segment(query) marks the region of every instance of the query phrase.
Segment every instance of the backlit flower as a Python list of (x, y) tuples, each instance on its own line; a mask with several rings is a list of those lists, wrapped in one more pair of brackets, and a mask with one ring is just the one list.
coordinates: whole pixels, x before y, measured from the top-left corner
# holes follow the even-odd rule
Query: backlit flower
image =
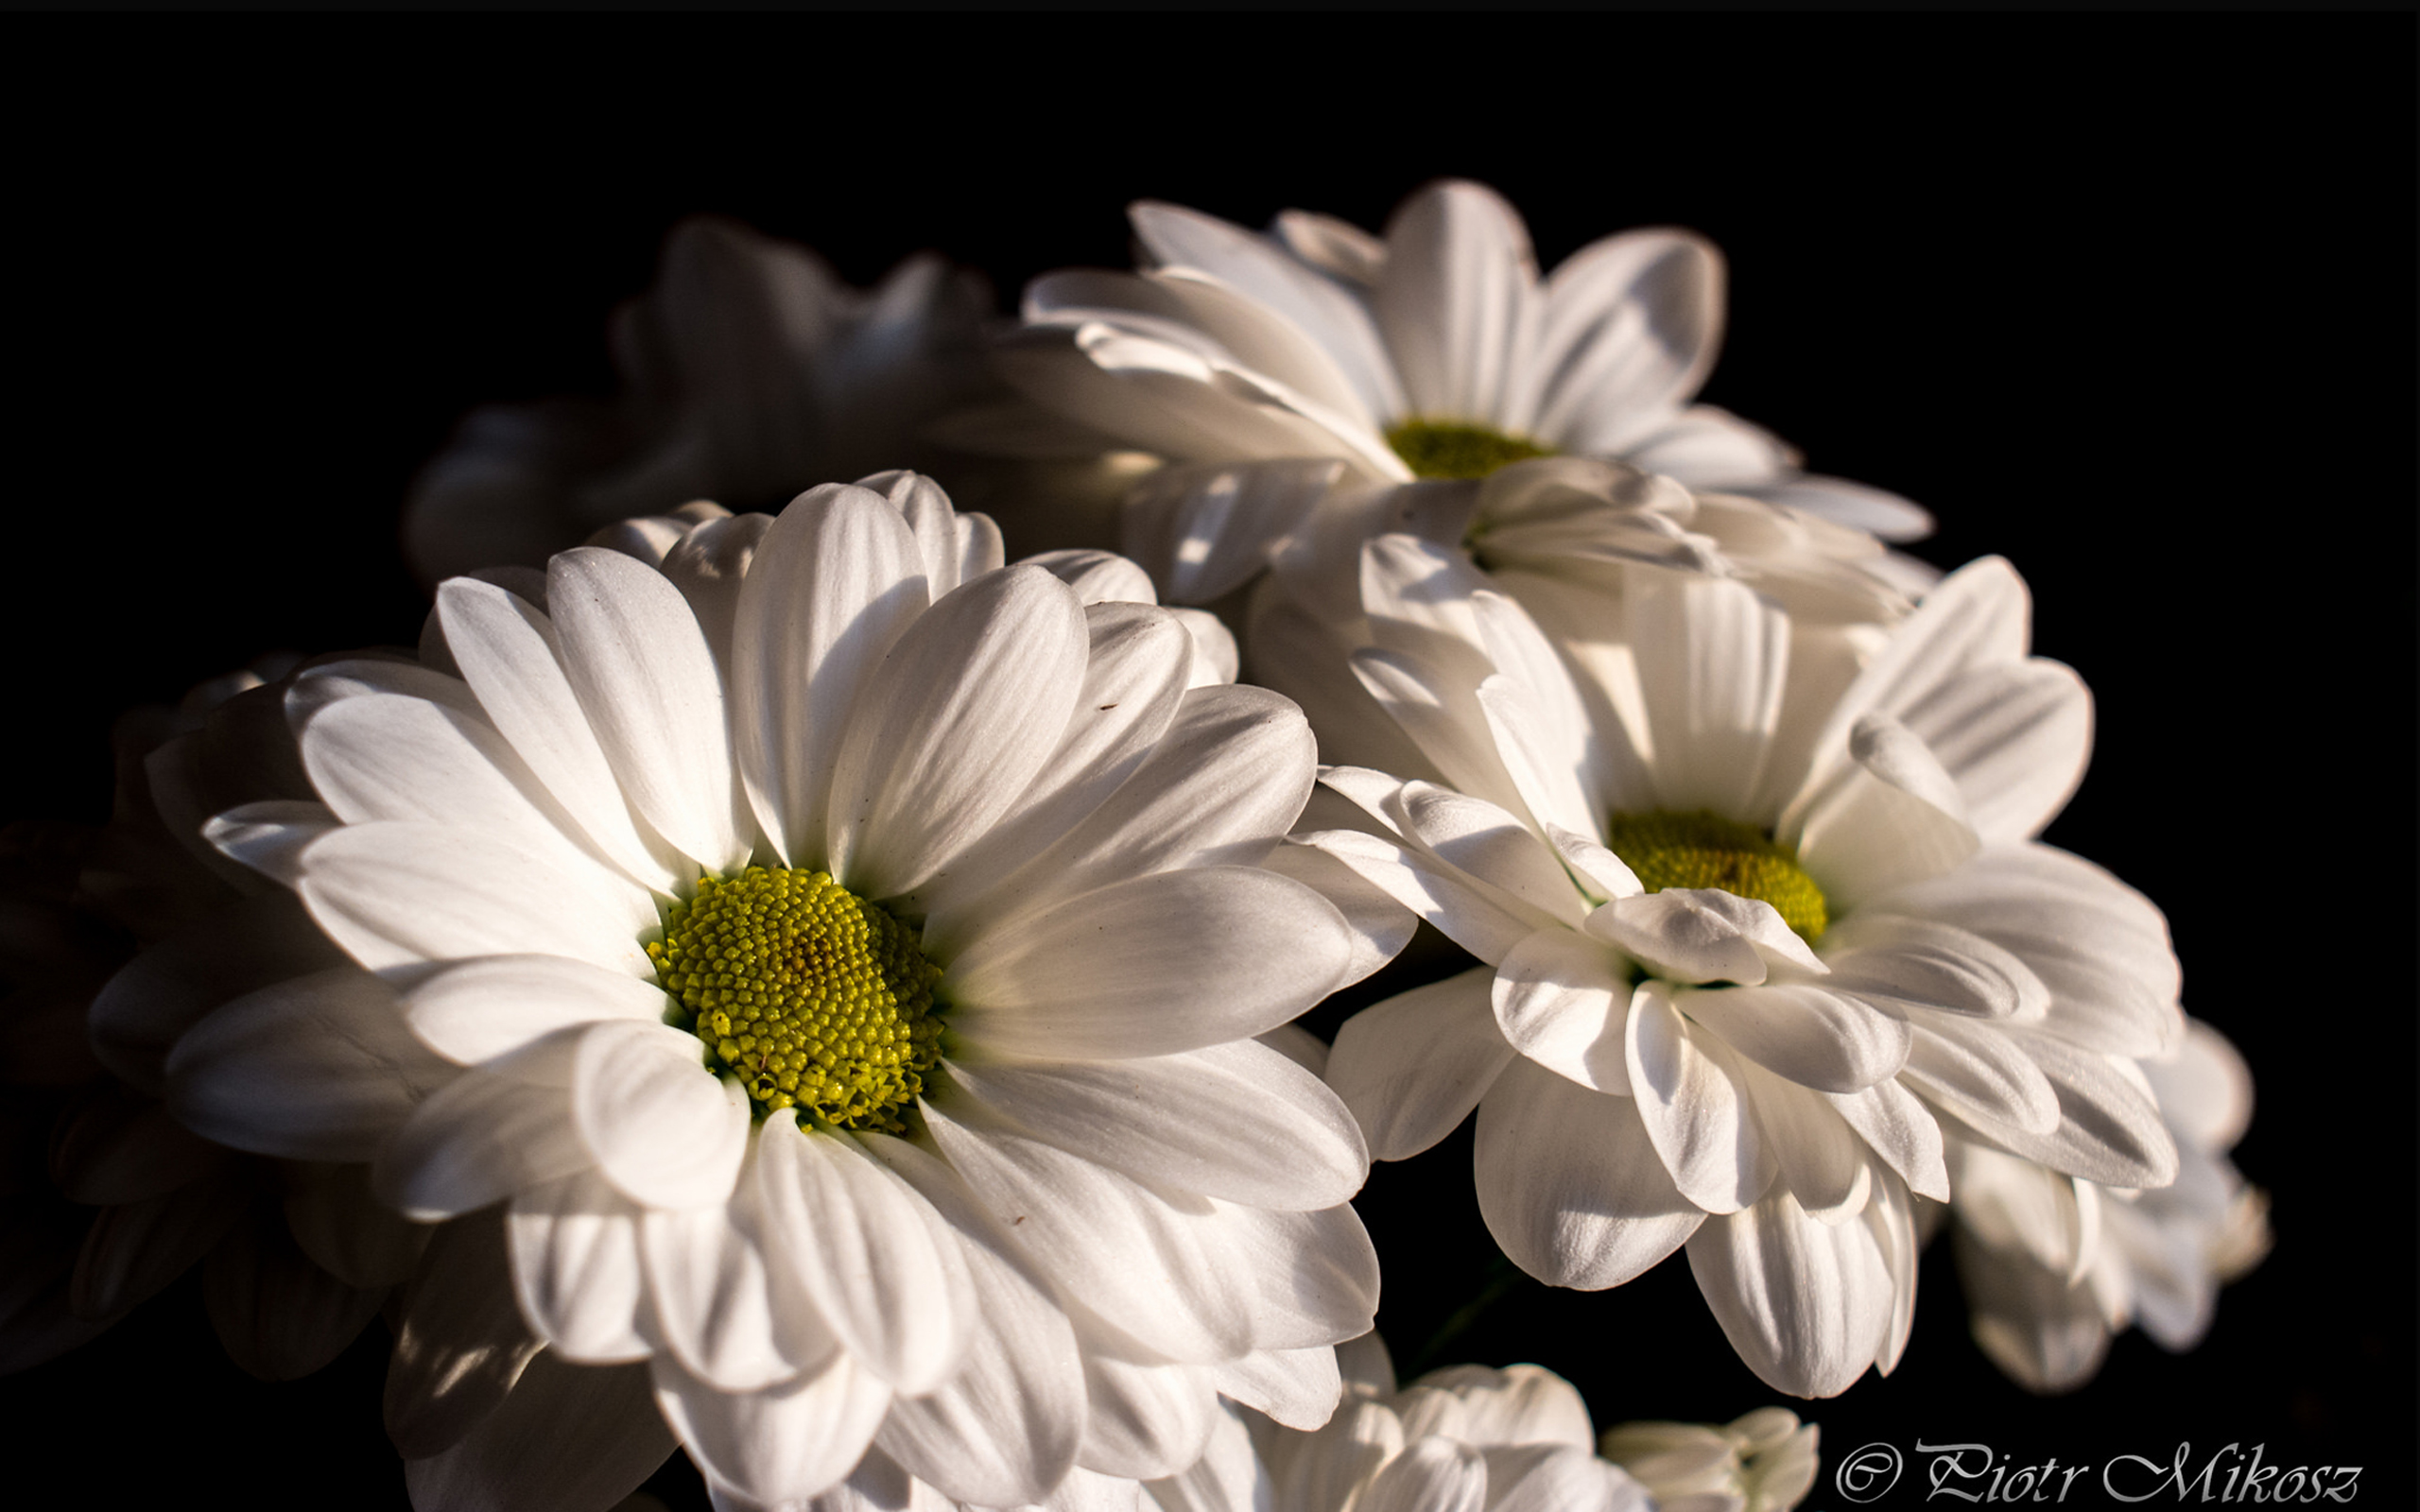
[(1632, 231), (1591, 243), (1541, 281), (1521, 219), (1496, 194), (1476, 183), (1444, 180), (1406, 200), (1380, 239), (1330, 217), (1288, 212), (1265, 236), (1195, 211), (1147, 200), (1130, 212), (1148, 266), (1138, 274), (1069, 269), (1037, 279), (1024, 296), (1025, 329), (1002, 353), (1001, 372), (1031, 400), (1112, 443), (1156, 455), (1174, 465), (1129, 496), (1126, 541), (1173, 598), (1201, 602), (1241, 583), (1332, 497), (1350, 498), (1362, 486), (1483, 476), (1506, 465), (1556, 453), (1619, 458), (1698, 488), (1761, 496), (1899, 540), (1930, 528), (1923, 510), (1880, 490), (1798, 472), (1796, 455), (1768, 433), (1692, 398), (1712, 367), (1724, 316), (1722, 264), (1708, 242), (1684, 231)]
[(1945, 1126), (2088, 1180), (2155, 1187), (2174, 1177), (2176, 1153), (2135, 1063), (2181, 1035), (2175, 964), (2158, 910), (2094, 867), (2029, 839), (2066, 802), (2089, 749), (2089, 696), (2067, 668), (2026, 655), (2028, 596), (2006, 564), (1988, 558), (1945, 579), (1870, 657), (1799, 658), (1789, 614), (1737, 580), (1637, 565), (1580, 677), (1522, 610), (1451, 552), (1397, 535), (1368, 547), (1362, 598), (1375, 644), (1354, 654), (1353, 672), (1422, 756), (1428, 778), (1332, 768), (1324, 777), (1386, 832), (1309, 835), (1487, 964), (1362, 1011), (1340, 1030), (1328, 1071), (1382, 1160), (1428, 1147), (1478, 1106), (1478, 1196), (1492, 1231), (1516, 1264), (1552, 1284), (1599, 1289), (1627, 1280), (1685, 1243), (1701, 1287), (1744, 1361), (1780, 1390), (1827, 1396), (1898, 1357), (1911, 1317), (1914, 1247), (1910, 1192), (1945, 1197)]
[(1200, 1457), (1226, 1396), (1299, 1423), (1323, 1420), (1339, 1391), (1330, 1345), (1369, 1326), (1375, 1261), (1349, 1206), (1367, 1161), (1351, 1117), (1313, 1073), (1256, 1040), (1386, 954), (1314, 888), (1263, 865), (1312, 786), (1312, 743), (1298, 712), (1263, 689), (1200, 683), (1195, 638), (1167, 610), (1084, 596), (1115, 574), (1098, 561), (1001, 567), (996, 534), (911, 473), (804, 494), (777, 519), (692, 516), (668, 524), (660, 564), (594, 545), (556, 556), (544, 573), (444, 583), (424, 665), (357, 661), (302, 680), (288, 701), (320, 804), (236, 811), (212, 827), (224, 850), (294, 885), (314, 920), (367, 971), (259, 993), (185, 1037), (170, 1068), (181, 1112), (231, 1142), (379, 1128), (379, 1190), (438, 1230), (404, 1316), (387, 1401), (419, 1503), (598, 1507), (638, 1484), (678, 1436), (728, 1505), (787, 1505), (857, 1475), (985, 1506), (1025, 1505), (1091, 1477), (1162, 1477)]

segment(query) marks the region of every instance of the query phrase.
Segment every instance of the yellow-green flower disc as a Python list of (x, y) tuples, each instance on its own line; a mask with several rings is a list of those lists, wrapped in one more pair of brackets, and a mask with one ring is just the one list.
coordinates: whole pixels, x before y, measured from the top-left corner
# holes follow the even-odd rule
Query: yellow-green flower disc
[(1713, 888), (1772, 904), (1785, 922), (1811, 946), (1828, 925), (1827, 904), (1820, 886), (1798, 866), (1795, 853), (1754, 828), (1705, 811), (1658, 811), (1639, 814), (1615, 814), (1608, 821), (1607, 844), (1651, 893), (1669, 888)]
[(853, 896), (826, 873), (753, 866), (732, 879), (704, 878), (695, 898), (667, 910), (663, 941), (647, 945), (663, 986), (695, 1016), (695, 1030), (715, 1059), (736, 1074), (763, 1111), (797, 1107), (802, 1124), (817, 1122), (840, 1128), (904, 1132), (900, 1111), (914, 1102), (939, 1057), (941, 1024), (933, 1012), (933, 988), (941, 973), (920, 952), (917, 934), (880, 907)]
[(1472, 424), (1410, 419), (1389, 427), (1384, 434), (1389, 445), (1417, 477), (1426, 479), (1467, 479), (1483, 477), (1511, 463), (1556, 455), (1553, 450), (1525, 438)]

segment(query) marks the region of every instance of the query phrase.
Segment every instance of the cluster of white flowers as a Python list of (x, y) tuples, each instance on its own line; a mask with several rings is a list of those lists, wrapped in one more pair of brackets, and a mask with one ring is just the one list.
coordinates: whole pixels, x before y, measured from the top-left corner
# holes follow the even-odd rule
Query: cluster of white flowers
[[(1616, 1288), (1681, 1249), (1739, 1361), (1775, 1391), (1825, 1398), (1898, 1363), (1913, 1319), (1918, 1250), (1946, 1207), (1982, 1348), (2031, 1388), (2076, 1386), (2130, 1321), (2181, 1349), (2208, 1327), (2215, 1289), (2266, 1247), (2265, 1203), (2225, 1159), (2250, 1115), (2250, 1074), (2219, 1033), (2186, 1019), (2163, 916), (2118, 879), (2036, 838), (2083, 777), (2093, 714), (2081, 679), (2031, 652), (2028, 590), (1997, 558), (1943, 574), (1897, 551), (1930, 517), (1883, 490), (1809, 473), (1774, 436), (1695, 399), (1725, 319), (1720, 257), (1690, 232), (1626, 232), (1539, 276), (1518, 215), (1482, 186), (1447, 181), (1415, 195), (1380, 234), (1299, 212), (1259, 233), (1170, 204), (1132, 208), (1143, 268), (1039, 278), (1012, 332), (983, 332), (981, 284), (927, 257), (860, 294), (804, 252), (720, 221), (675, 229), (660, 285), (616, 318), (621, 401), (476, 414), (415, 486), (406, 538), (435, 593), (415, 654), (362, 651), (247, 673), (127, 733), (116, 819), (63, 850), (11, 833), (9, 1042), (69, 1047), (8, 1095), (46, 1153), (0, 1277), (0, 1366), (75, 1346), (205, 1256), (210, 1314), (239, 1364), (272, 1379), (317, 1369), (384, 1309), (395, 1335), (384, 1415), (417, 1507), (603, 1512), (684, 1450), (720, 1508), (1441, 1512), (1789, 1508), (1815, 1482), (1815, 1429), (1770, 1406), (1721, 1428), (1637, 1422), (1598, 1437), (1578, 1391), (1538, 1365), (1448, 1366), (1400, 1389), (1375, 1334), (1382, 1262), (1351, 1205), (1373, 1161), (1419, 1156), (1475, 1113), (1478, 1207), (1506, 1258), (1556, 1288)], [(1362, 1008), (1325, 1045), (1293, 1021), (1402, 955), (1426, 922), (1428, 978)]]

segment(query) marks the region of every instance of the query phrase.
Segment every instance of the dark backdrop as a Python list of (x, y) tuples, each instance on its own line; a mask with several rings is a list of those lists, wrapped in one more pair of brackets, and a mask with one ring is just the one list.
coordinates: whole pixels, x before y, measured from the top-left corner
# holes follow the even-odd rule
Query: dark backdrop
[[(1528, 214), (1544, 265), (1625, 225), (1692, 225), (1730, 255), (1731, 335), (1706, 395), (1796, 441), (1815, 467), (1900, 490), (1940, 516), (1931, 560), (2006, 553), (2035, 587), (2038, 650), (2079, 667), (2100, 697), (2094, 768), (2049, 838), (2106, 864), (2169, 910), (2189, 1005), (2249, 1056), (2262, 1100), (2238, 1161), (2274, 1195), (2275, 1254), (2225, 1296), (2210, 1340), (2180, 1359), (2130, 1333), (2087, 1390), (2041, 1402), (2002, 1383), (1970, 1345), (1945, 1253), (1927, 1261), (1915, 1336), (1898, 1374), (1810, 1407), (1829, 1452), (1813, 1506), (1836, 1505), (1830, 1462), (1865, 1442), (1983, 1440), (2026, 1464), (2267, 1443), (2270, 1463), (2364, 1465), (2367, 1500), (2410, 1504), (2413, 1418), (2413, 25), (2411, 17), (1796, 20), (1428, 15), (1305, 18), (786, 20), (690, 27), (132, 21), (11, 29), (11, 529), (9, 816), (100, 818), (110, 717), (267, 651), (410, 642), (424, 606), (393, 546), (406, 480), (474, 403), (609, 388), (604, 314), (648, 283), (662, 232), (683, 213), (716, 210), (817, 246), (859, 284), (925, 247), (986, 269), (1004, 298), (1046, 266), (1126, 264), (1122, 203), (1148, 194), (1253, 223), (1296, 205), (1374, 225), (1423, 180), (1450, 173), (1492, 181)], [(216, 1359), (190, 1280), (79, 1353), (0, 1383), (1, 1470), (92, 1507), (207, 1489), (258, 1507), (401, 1504), (401, 1478), (376, 1427), (381, 1331), (311, 1383), (257, 1386)], [(1543, 1361), (1582, 1385), (1601, 1424), (1640, 1415), (1719, 1420), (1774, 1398), (1736, 1363), (1678, 1260), (1626, 1289), (1590, 1297), (1514, 1287), (1445, 1357)], [(1383, 1324), (1404, 1360), (1489, 1279), (1464, 1132), (1433, 1155), (1376, 1173), (1364, 1205), (1389, 1269)], [(697, 1491), (669, 1472), (656, 1488), (678, 1506)]]

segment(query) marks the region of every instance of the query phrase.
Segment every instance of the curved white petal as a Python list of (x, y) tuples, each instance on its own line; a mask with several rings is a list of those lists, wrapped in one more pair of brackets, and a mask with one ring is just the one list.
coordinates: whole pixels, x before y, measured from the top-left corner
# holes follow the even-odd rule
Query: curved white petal
[(634, 1366), (610, 1369), (557, 1362), (550, 1351), (530, 1362), (504, 1400), (458, 1443), (433, 1456), (405, 1461), (406, 1481), (413, 1504), (472, 1512), (587, 1512), (616, 1503), (645, 1482), (678, 1447), (649, 1392), (648, 1372)]
[(949, 1006), (951, 1027), (970, 1047), (1026, 1057), (1107, 1058), (1170, 1054), (1253, 1035), (1290, 1020), (1331, 989), (1354, 957), (1355, 936), (1329, 903), (1299, 882), (1251, 868), (1210, 867), (1158, 873), (1079, 897), (976, 941), (948, 966), (936, 992)]
[(880, 495), (854, 486), (830, 485), (808, 490), (783, 511), (759, 546), (735, 605), (731, 685), (734, 737), (751, 802), (779, 852), (795, 866), (821, 866), (827, 850), (827, 803), (833, 767), (853, 705), (897, 638), (929, 604), (925, 558), (904, 517)]
[(1779, 715), (1789, 670), (1789, 620), (1779, 609), (1736, 580), (1641, 568), (1629, 573), (1623, 602), (1646, 718), (1654, 787), (1664, 808), (1745, 816), (1757, 787)]
[(263, 988), (216, 1009), (182, 1037), (167, 1058), (165, 1096), (184, 1125), (230, 1147), (302, 1160), (359, 1160), (368, 1159), (423, 1098), (458, 1073), (410, 1036), (389, 986), (353, 967), (340, 967)]
[(754, 1180), (770, 1236), (769, 1263), (788, 1273), (844, 1346), (864, 1365), (903, 1393), (920, 1395), (945, 1383), (964, 1356), (978, 1304), (959, 1239), (925, 1199), (847, 1136), (798, 1128), (793, 1109), (769, 1114), (759, 1135)]
[(1670, 887), (1613, 900), (1587, 917), (1587, 934), (1616, 945), (1669, 979), (1694, 983), (1726, 981), (1753, 987), (1765, 981), (1771, 967), (1787, 966), (1821, 973), (1826, 968), (1769, 902), (1713, 888)]
[(836, 1351), (822, 1368), (766, 1389), (724, 1391), (661, 1353), (649, 1362), (657, 1406), (708, 1477), (764, 1505), (802, 1502), (844, 1480), (866, 1451), (891, 1402), (891, 1390), (843, 1351)]
[[(775, 1305), (764, 1248), (782, 1236), (759, 1237), (735, 1206), (644, 1211), (637, 1232), (654, 1319), (683, 1377), (694, 1377), (698, 1390), (750, 1395), (786, 1383), (828, 1378), (828, 1361), (850, 1359), (818, 1317)], [(868, 1377), (868, 1388), (888, 1399), (888, 1388)], [(662, 1367), (666, 1358), (660, 1349), (655, 1357)], [(853, 1365), (848, 1374), (852, 1381), (860, 1371)]]
[(1201, 1194), (1259, 1207), (1296, 1211), (1332, 1207), (1353, 1196), (1368, 1174), (1368, 1155), (1350, 1111), (1320, 1079), (1274, 1050), (1248, 1040), (1170, 1056), (1100, 1062), (953, 1064), (950, 1074), (959, 1088), (1031, 1135), (1163, 1188)]
[(1680, 1011), (1713, 1033), (1746, 1058), (1800, 1086), (1826, 1092), (1854, 1092), (1896, 1074), (1908, 1058), (1910, 1035), (1906, 1023), (1851, 993), (1841, 992), (1828, 978), (1820, 983), (1771, 983), (1758, 987), (1725, 987), (1676, 992), (1674, 1002)]
[(1677, 1190), (1637, 1113), (1634, 1099), (1594, 1092), (1547, 1070), (1514, 1059), (1479, 1104), (1475, 1158), (1481, 1215), (1506, 1255), (1530, 1275), (1554, 1285), (1597, 1291), (1632, 1280), (1676, 1250), (1705, 1219), (1705, 1212)]
[(1703, 1293), (1742, 1362), (1773, 1388), (1801, 1397), (1829, 1397), (1845, 1390), (1876, 1359), (1891, 1333), (1895, 1309), (1892, 1270), (1869, 1228), (1859, 1223), (1824, 1224), (1809, 1216), (1788, 1190), (1777, 1188), (1770, 1196), (1732, 1215), (1709, 1219), (1688, 1242), (1690, 1263)]
[(1774, 1162), (1750, 1110), (1749, 1093), (1730, 1050), (1716, 1037), (1692, 1031), (1674, 1005), (1674, 995), (1667, 985), (1651, 979), (1640, 984), (1631, 1003), (1625, 1045), (1634, 1101), (1652, 1144), (1681, 1193), (1708, 1211), (1726, 1214), (1756, 1201), (1773, 1178)]
[(1424, 418), (1520, 428), (1520, 422), (1502, 413), (1511, 376), (1530, 354), (1539, 313), (1537, 275), (1525, 227), (1502, 198), (1476, 183), (1450, 181), (1431, 186), (1409, 198), (1393, 215), (1386, 231), (1387, 257), (1373, 297), (1373, 310), (1397, 369), (1410, 413)]
[(1131, 1364), (1089, 1354), (1084, 1363), (1089, 1417), (1078, 1460), (1084, 1468), (1102, 1474), (1143, 1480), (1159, 1479), (1184, 1469), (1200, 1458), (1220, 1412), (1208, 1369), (1193, 1366)]
[(1374, 1160), (1405, 1160), (1431, 1146), (1461, 1124), (1516, 1054), (1497, 1027), (1492, 1004), (1493, 968), (1481, 966), (1440, 982), (1414, 988), (1362, 1010), (1340, 1026), (1329, 1057), (1326, 1078), (1356, 1117)]
[(449, 965), (402, 993), (404, 1012), (412, 1031), (431, 1049), (458, 1065), (474, 1065), (522, 1050), (552, 1033), (607, 1020), (661, 1025), (668, 1000), (661, 988), (625, 974), (562, 955), (488, 956)]
[(693, 1209), (720, 1203), (730, 1195), (751, 1136), (749, 1102), (735, 1080), (722, 1080), (706, 1070), (697, 1037), (666, 1025), (625, 1021), (596, 1022), (579, 1032), (572, 1068), (571, 1108), (582, 1141), (608, 1179), (632, 1200), (646, 1207)]
[(1017, 567), (981, 576), (941, 599), (899, 636), (850, 709), (832, 773), (829, 851), (834, 877), (863, 896), (889, 897), (908, 891), (943, 868), (1006, 814), (1057, 748), (1081, 688), (1089, 638), (1081, 607), (1071, 591), (1041, 568)]
[(1505, 1040), (1522, 1055), (1594, 1091), (1629, 1095), (1630, 1088), (1624, 1047), (1624, 1029), (1633, 991), (1625, 966), (1600, 943), (1568, 929), (1551, 928), (1535, 932), (1505, 956), (1495, 976), (1490, 995), (1495, 1022)]
[(1477, 1447), (1433, 1434), (1408, 1444), (1402, 1452), (1386, 1463), (1352, 1504), (1359, 1512), (1482, 1512), (1489, 1503), (1486, 1458)]
[(524, 1315), (554, 1350), (572, 1360), (593, 1365), (643, 1359), (652, 1350), (639, 1321), (648, 1305), (646, 1280), (637, 1238), (641, 1210), (592, 1170), (525, 1189), (513, 1194), (506, 1219), (514, 1292)]
[(548, 604), (568, 679), (631, 806), (669, 842), (704, 867), (721, 871), (741, 863), (751, 849), (751, 830), (735, 781), (722, 683), (704, 633), (679, 590), (657, 570), (603, 548), (582, 547), (554, 557), (548, 567)]
[(589, 1168), (595, 1160), (574, 1129), (566, 1091), (483, 1072), (462, 1074), (420, 1103), (378, 1150), (372, 1175), (379, 1197), (419, 1222), (438, 1221), (475, 1211), (521, 1190)]

